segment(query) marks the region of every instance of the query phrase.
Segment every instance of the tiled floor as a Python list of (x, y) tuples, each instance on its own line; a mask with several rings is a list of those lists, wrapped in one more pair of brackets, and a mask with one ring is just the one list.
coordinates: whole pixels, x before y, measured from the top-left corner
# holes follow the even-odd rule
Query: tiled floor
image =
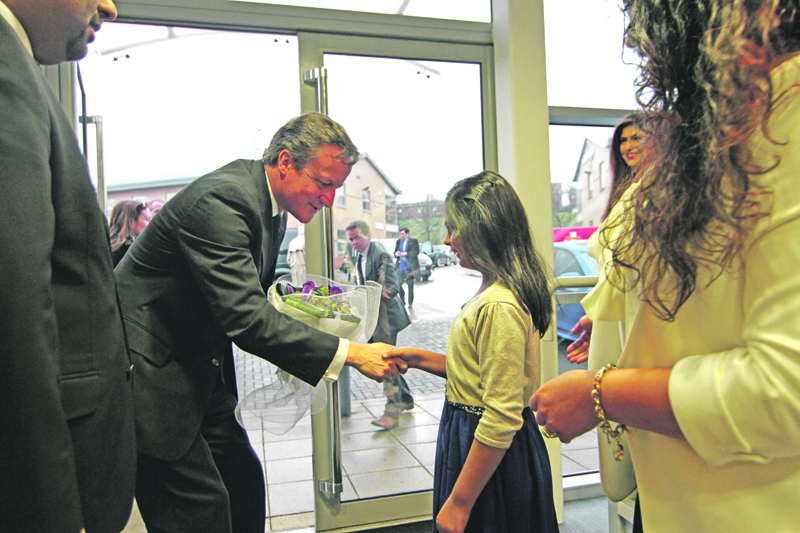
[[(343, 476), (344, 492), (341, 500), (347, 501), (390, 494), (432, 489), (435, 446), (439, 419), (443, 403), (441, 393), (417, 396), (414, 409), (403, 413), (399, 427), (383, 431), (369, 423), (383, 413), (385, 399), (352, 401), (352, 414), (341, 421)], [(287, 435), (275, 435), (262, 431), (249, 431), (254, 448), (264, 464), (267, 483), (268, 531), (284, 529), (289, 519), (297, 526), (313, 526), (313, 495), (310, 418), (305, 416)]]
[[(424, 386), (443, 389), (443, 383), (427, 382), (423, 376), (414, 388), (415, 409), (403, 413), (399, 427), (384, 431), (369, 423), (382, 414), (385, 402), (380, 385), (369, 382), (353, 384), (352, 414), (341, 421), (341, 428), (344, 490), (342, 500), (347, 501), (384, 495), (431, 489), (433, 482), (433, 466), (439, 419), (444, 400), (443, 390), (427, 392), (418, 390)], [(257, 419), (246, 423), (251, 442), (263, 464), (267, 486), (267, 505), (266, 532), (313, 527), (314, 521), (314, 491), (311, 460), (312, 452), (310, 415), (306, 414), (293, 429), (282, 435), (276, 435), (262, 429)], [(596, 432), (591, 432), (562, 447), (563, 472), (567, 474), (598, 468)], [(236, 372), (248, 381), (239, 383), (241, 396), (271, 381), (269, 364), (257, 358), (239, 358)], [(125, 533), (142, 533), (146, 530), (135, 514)], [(247, 365), (246, 372), (239, 369), (239, 364)]]

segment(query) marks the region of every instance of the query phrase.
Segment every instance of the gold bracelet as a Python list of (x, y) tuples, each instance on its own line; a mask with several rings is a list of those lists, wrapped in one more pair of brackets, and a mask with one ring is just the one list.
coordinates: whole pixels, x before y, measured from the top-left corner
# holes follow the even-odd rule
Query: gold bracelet
[(624, 432), (634, 433), (635, 429), (629, 429), (623, 424), (618, 424), (616, 428), (612, 429), (610, 424), (606, 417), (603, 409), (601, 405), (601, 397), (600, 386), (604, 373), (610, 370), (617, 369), (616, 364), (608, 364), (599, 370), (595, 377), (592, 393), (592, 397), (595, 404), (595, 410), (597, 417), (601, 420), (599, 427), (606, 435), (609, 444), (612, 444), (612, 438), (614, 441), (614, 450), (613, 452), (615, 461), (622, 461), (624, 457), (624, 450), (621, 441), (621, 437)]

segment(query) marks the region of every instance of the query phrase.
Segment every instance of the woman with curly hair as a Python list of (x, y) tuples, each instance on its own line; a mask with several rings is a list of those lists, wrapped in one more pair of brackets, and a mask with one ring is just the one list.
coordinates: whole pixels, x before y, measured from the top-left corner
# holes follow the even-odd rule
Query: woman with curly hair
[(109, 223), (110, 227), (110, 240), (113, 263), (115, 267), (121, 260), (131, 245), (134, 239), (145, 229), (151, 218), (150, 211), (144, 203), (129, 200), (117, 203), (112, 210)]
[[(625, 40), (643, 56), (638, 97), (647, 110), (654, 156), (619, 223), (626, 231), (614, 233), (614, 223), (608, 228), (612, 256), (605, 273), (619, 290), (627, 343), (618, 367), (609, 364), (598, 372), (570, 371), (544, 385), (533, 396), (530, 403), (546, 433), (566, 442), (598, 425), (614, 444), (617, 457), (632, 453), (646, 532), (711, 532), (794, 531), (800, 523), (800, 507), (791, 504), (800, 492), (800, 275), (800, 186), (800, 0), (626, 0), (623, 7), (630, 20)], [(630, 450), (615, 444), (627, 428)]]

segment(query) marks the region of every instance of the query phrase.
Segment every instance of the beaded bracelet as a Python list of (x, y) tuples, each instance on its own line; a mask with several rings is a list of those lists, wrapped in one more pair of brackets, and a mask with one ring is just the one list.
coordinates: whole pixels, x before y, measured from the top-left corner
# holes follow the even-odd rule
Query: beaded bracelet
[(597, 417), (601, 420), (599, 427), (606, 435), (610, 445), (614, 439), (614, 449), (613, 453), (615, 461), (622, 461), (624, 457), (624, 450), (621, 441), (621, 437), (624, 432), (634, 433), (635, 429), (629, 429), (623, 424), (618, 424), (616, 428), (612, 429), (610, 424), (606, 417), (603, 409), (601, 405), (601, 397), (600, 386), (604, 373), (610, 370), (617, 369), (616, 364), (608, 364), (599, 370), (595, 377), (592, 393), (592, 398), (595, 404), (595, 410)]

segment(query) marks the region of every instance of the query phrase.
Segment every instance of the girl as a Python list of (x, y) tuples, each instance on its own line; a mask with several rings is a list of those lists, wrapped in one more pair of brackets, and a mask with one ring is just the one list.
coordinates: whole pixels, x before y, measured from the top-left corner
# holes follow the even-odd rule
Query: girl
[(447, 194), (445, 209), (446, 240), (460, 260), (461, 266), (482, 273), (483, 281), (478, 291), (462, 308), (451, 329), (447, 356), (414, 348), (396, 349), (385, 356), (402, 358), (409, 365), (447, 378), (446, 399), (438, 436), (434, 480), (434, 515), (439, 532), (557, 532), (548, 454), (531, 412), (525, 403), (540, 382), (540, 338), (550, 324), (552, 306), (542, 262), (534, 248), (524, 208), (510, 184), (498, 174), (487, 171), (458, 182)]

